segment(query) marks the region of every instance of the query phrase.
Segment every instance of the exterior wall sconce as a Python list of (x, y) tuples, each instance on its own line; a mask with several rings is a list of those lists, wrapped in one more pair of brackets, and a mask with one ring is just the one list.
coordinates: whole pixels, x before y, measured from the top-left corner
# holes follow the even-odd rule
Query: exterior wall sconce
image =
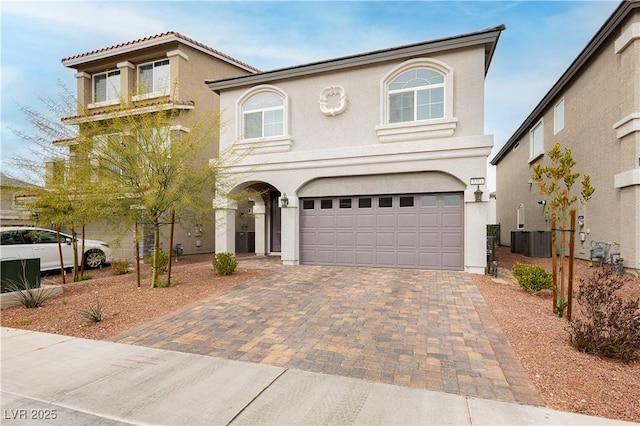
[(476, 178), (471, 178), (470, 180), (470, 184), (475, 186), (476, 184), (477, 188), (475, 192), (474, 190), (475, 202), (482, 202), (482, 198), (483, 192), (479, 188), (480, 185), (484, 185), (485, 183), (485, 178), (483, 177), (480, 177)]
[(542, 200), (538, 201), (538, 205), (539, 204), (543, 206), (546, 206), (547, 203), (546, 200)]
[(280, 206), (281, 208), (285, 208), (288, 207), (289, 200), (288, 199), (285, 192), (284, 192), (280, 198)]

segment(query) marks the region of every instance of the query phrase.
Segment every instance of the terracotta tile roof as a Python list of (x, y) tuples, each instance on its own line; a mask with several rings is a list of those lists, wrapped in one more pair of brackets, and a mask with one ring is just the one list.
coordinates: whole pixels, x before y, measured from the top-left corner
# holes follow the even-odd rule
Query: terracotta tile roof
[(75, 62), (84, 58), (88, 58), (94, 55), (103, 54), (125, 48), (131, 48), (144, 43), (152, 43), (156, 40), (159, 45), (165, 39), (177, 38), (189, 44), (194, 45), (212, 55), (233, 63), (237, 64), (253, 72), (259, 72), (259, 69), (247, 64), (208, 46), (174, 31), (170, 31), (159, 34), (142, 38), (140, 39), (119, 44), (80, 54), (68, 57), (61, 60), (63, 64), (70, 62)]
[(159, 102), (155, 102), (143, 104), (129, 105), (121, 107), (115, 107), (106, 109), (98, 109), (88, 114), (84, 114), (61, 118), (61, 122), (72, 122), (80, 120), (85, 121), (94, 121), (89, 118), (115, 114), (120, 116), (124, 113), (135, 113), (138, 111), (142, 111), (151, 108), (156, 108), (165, 110), (168, 109), (185, 109), (183, 107), (195, 107), (195, 102), (191, 100), (175, 100), (177, 101)]

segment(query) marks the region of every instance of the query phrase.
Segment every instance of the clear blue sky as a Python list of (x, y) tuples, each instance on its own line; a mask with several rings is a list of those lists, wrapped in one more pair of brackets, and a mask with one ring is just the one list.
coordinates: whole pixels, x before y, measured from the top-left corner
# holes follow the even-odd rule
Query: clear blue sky
[[(507, 27), (500, 39), (486, 82), (485, 133), (495, 136), (494, 155), (584, 47), (617, 6), (619, 1), (409, 1), (288, 2), (280, 1), (200, 1), (186, 2), (162, 1), (42, 2), (1, 0), (1, 151), (3, 171), (20, 175), (6, 163), (13, 157), (24, 153), (24, 142), (16, 138), (11, 129), (21, 129), (27, 126), (17, 104), (46, 110), (38, 99), (55, 97), (60, 91), (59, 82), (75, 91), (74, 71), (60, 65), (63, 58), (168, 31), (176, 31), (263, 70), (267, 70), (387, 48), (476, 31), (503, 24)], [(488, 182), (490, 189), (496, 188), (490, 169)]]

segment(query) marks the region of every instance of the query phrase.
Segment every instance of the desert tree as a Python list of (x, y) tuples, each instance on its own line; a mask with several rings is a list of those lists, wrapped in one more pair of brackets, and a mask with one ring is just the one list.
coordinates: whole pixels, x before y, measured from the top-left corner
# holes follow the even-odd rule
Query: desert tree
[[(573, 277), (569, 273), (569, 291), (566, 290), (565, 281), (565, 260), (567, 256), (567, 240), (574, 241), (575, 230), (567, 226), (570, 218), (575, 222), (575, 206), (577, 202), (581, 207), (588, 202), (595, 191), (591, 184), (590, 175), (582, 175), (581, 190), (577, 192), (571, 190), (580, 177), (580, 173), (573, 170), (576, 163), (569, 148), (562, 149), (558, 142), (547, 152), (550, 164), (544, 165), (537, 163), (534, 167), (532, 178), (539, 186), (539, 193), (545, 198), (546, 204), (545, 208), (551, 216), (552, 224), (552, 248), (554, 287), (554, 311), (562, 316), (565, 307), (572, 302), (571, 283)], [(558, 230), (560, 234), (560, 263), (556, 262), (556, 250), (555, 235)], [(569, 258), (569, 271), (573, 271), (573, 253), (571, 252)], [(560, 287), (557, 282), (559, 276)], [(576, 227), (573, 222), (571, 227)]]

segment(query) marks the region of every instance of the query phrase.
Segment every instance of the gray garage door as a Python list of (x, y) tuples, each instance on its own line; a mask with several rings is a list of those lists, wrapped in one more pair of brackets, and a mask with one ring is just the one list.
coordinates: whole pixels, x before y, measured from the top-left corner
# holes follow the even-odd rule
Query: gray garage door
[(463, 270), (463, 193), (439, 193), (435, 194), (420, 194), (310, 198), (301, 198), (300, 221), (300, 255), (302, 264), (368, 266), (433, 269)]

